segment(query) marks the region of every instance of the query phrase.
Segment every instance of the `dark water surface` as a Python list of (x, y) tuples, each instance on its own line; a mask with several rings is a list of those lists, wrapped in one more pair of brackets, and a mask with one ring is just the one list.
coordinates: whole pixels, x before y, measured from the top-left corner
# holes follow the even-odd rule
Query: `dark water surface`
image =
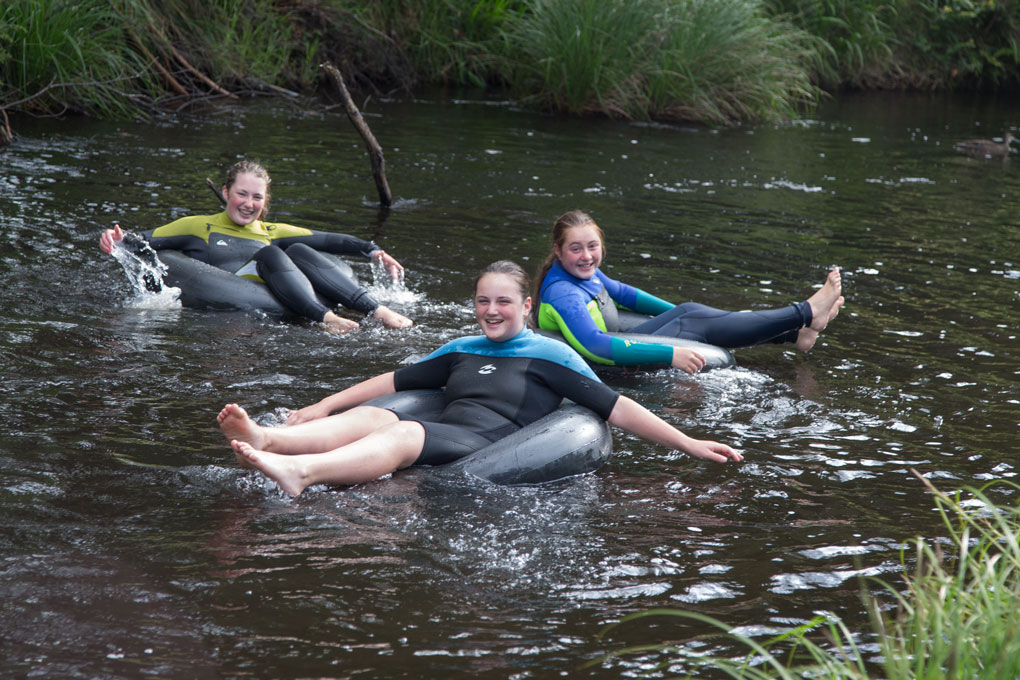
[[(1018, 161), (979, 161), (952, 152), (954, 140), (1001, 135), (1017, 118), (1017, 103), (887, 95), (839, 99), (797, 124), (724, 130), (545, 117), (498, 103), (441, 99), (370, 104), (365, 111), (386, 155), (396, 206), (380, 216), (363, 146), (344, 117), (273, 104), (145, 125), (87, 120), (15, 121), (20, 138), (0, 155), (0, 365), (0, 413), (5, 433), (0, 446), (0, 634), (4, 672), (12, 677), (515, 678), (634, 676), (665, 657), (653, 654), (582, 665), (624, 645), (675, 641), (684, 653), (724, 649), (699, 626), (658, 619), (629, 624), (598, 637), (607, 625), (630, 613), (666, 606), (709, 614), (758, 637), (789, 628), (822, 611), (835, 611), (863, 634), (870, 630), (858, 595), (861, 574), (895, 579), (904, 540), (940, 532), (941, 523), (912, 467), (947, 491), (1016, 475), (1020, 419)], [(731, 442), (746, 453), (743, 466), (702, 464), (616, 431), (614, 459), (598, 473), (538, 488), (500, 488), (442, 470), (416, 469), (348, 490), (313, 488), (295, 500), (234, 463), (213, 422), (222, 404), (238, 400), (263, 423), (473, 330), (469, 282), (481, 265), (508, 257), (534, 269), (543, 256), (554, 217), (572, 207), (590, 211), (608, 233), (608, 272), (669, 298), (738, 309), (778, 306), (807, 296), (833, 263), (843, 268), (847, 306), (809, 355), (773, 345), (736, 352), (740, 368), (690, 377), (675, 371), (605, 374), (605, 379), (693, 435)], [(248, 152), (264, 160), (274, 174), (274, 219), (376, 239), (409, 268), (405, 291), (380, 285), (377, 295), (418, 321), (414, 329), (331, 337), (312, 325), (282, 323), (238, 313), (206, 313), (137, 298), (119, 264), (96, 248), (99, 231), (117, 221), (129, 228), (150, 228), (187, 214), (218, 209), (203, 181)], [(354, 263), (364, 281), (374, 280), (367, 264)]]

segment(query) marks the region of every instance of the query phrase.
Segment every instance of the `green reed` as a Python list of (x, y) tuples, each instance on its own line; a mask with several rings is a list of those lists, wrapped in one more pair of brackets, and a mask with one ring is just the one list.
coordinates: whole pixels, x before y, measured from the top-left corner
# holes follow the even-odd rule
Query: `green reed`
[(940, 88), (984, 86), (1008, 83), (1015, 86), (1020, 75), (1020, 3), (994, 0), (766, 0), (764, 7), (771, 15), (783, 18), (804, 29), (819, 39), (817, 79), (827, 86)]
[(254, 0), (244, 3), (228, 0), (115, 0), (111, 4), (116, 7), (122, 22), (130, 30), (131, 42), (126, 48), (142, 50), (146, 55), (159, 60), (174, 77), (184, 83), (194, 83), (196, 91), (204, 88), (176, 54), (217, 83), (228, 88), (249, 87), (256, 89), (263, 85), (298, 82), (307, 77), (309, 59), (296, 55), (295, 26), (290, 17), (278, 11), (273, 0)]
[[(932, 493), (947, 534), (938, 540), (912, 539), (902, 553), (903, 583), (898, 585), (875, 580), (868, 582), (878, 586), (876, 592), (863, 595), (873, 623), (873, 634), (881, 647), (881, 658), (868, 661), (856, 641), (862, 636), (854, 633), (835, 615), (816, 616), (804, 625), (763, 642), (736, 633), (720, 621), (697, 613), (674, 610), (653, 610), (632, 615), (606, 628), (603, 635), (620, 626), (652, 617), (671, 616), (697, 625), (700, 639), (706, 637), (705, 627), (716, 632), (710, 634), (749, 649), (747, 654), (728, 657), (708, 655), (681, 646), (654, 644), (620, 650), (591, 664), (604, 663), (618, 657), (641, 655), (642, 667), (660, 673), (665, 669), (680, 677), (698, 677), (707, 672), (743, 679), (805, 678), (860, 680), (879, 675), (890, 680), (991, 680), (1020, 677), (1020, 525), (1020, 506), (997, 506), (987, 493), (990, 485), (949, 496), (936, 490), (927, 480), (922, 480)], [(1019, 485), (1000, 481), (995, 483), (1015, 496)]]
[[(949, 497), (925, 482), (936, 498), (937, 507), (946, 528), (949, 553), (939, 542), (917, 539), (911, 543), (912, 570), (907, 570), (907, 553), (904, 557), (906, 590), (902, 593), (888, 585), (886, 591), (896, 604), (895, 615), (885, 616), (875, 600), (872, 610), (889, 677), (921, 680), (946, 678), (989, 679), (1020, 677), (1020, 552), (1020, 507), (997, 506), (986, 493), (989, 487), (970, 491), (966, 500), (961, 493)], [(1009, 482), (998, 482), (1015, 493), (1020, 487)]]
[(0, 9), (0, 35), (5, 35), (4, 52), (0, 57), (0, 101), (8, 106), (17, 101), (20, 109), (38, 113), (77, 111), (102, 115), (123, 115), (134, 111), (147, 101), (152, 84), (144, 63), (136, 54), (123, 49), (125, 40), (118, 16), (108, 3), (95, 1), (69, 2), (58, 0), (7, 0)]
[(399, 77), (402, 82), (435, 83), (481, 86), (502, 80), (504, 68), (501, 64), (507, 56), (504, 27), (527, 9), (526, 0), (384, 0), (373, 3), (360, 3), (353, 0), (332, 0), (331, 4), (337, 11), (356, 18), (357, 22), (371, 33), (386, 37), (390, 42), (389, 49), (399, 51), (403, 67), (407, 72)]
[(663, 17), (663, 34), (648, 76), (653, 116), (659, 118), (684, 118), (721, 123), (749, 120), (791, 119), (799, 107), (809, 106), (816, 101), (818, 94), (810, 79), (810, 66), (815, 57), (808, 34), (784, 22), (760, 16), (757, 3), (720, 0), (690, 0), (683, 3), (672, 3), (671, 11)]
[(816, 95), (804, 63), (809, 57), (807, 34), (780, 21), (760, 16), (756, 3), (718, 0), (536, 0), (531, 12), (521, 15), (511, 30), (518, 66), (512, 78), (517, 93), (544, 107), (575, 114), (598, 113), (619, 117), (697, 120), (723, 124), (738, 121), (789, 117), (799, 105), (813, 103)]

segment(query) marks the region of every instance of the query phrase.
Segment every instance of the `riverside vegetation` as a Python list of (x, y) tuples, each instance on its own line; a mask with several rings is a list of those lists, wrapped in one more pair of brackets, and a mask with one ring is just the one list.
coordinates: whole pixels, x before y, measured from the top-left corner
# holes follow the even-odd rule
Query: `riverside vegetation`
[(642, 666), (650, 675), (668, 669), (672, 677), (699, 677), (713, 672), (740, 679), (803, 678), (857, 680), (879, 677), (895, 680), (994, 680), (1020, 677), (1020, 632), (1015, 604), (1020, 596), (1020, 505), (996, 503), (993, 489), (1014, 497), (1020, 486), (1004, 480), (948, 495), (937, 490), (927, 479), (921, 479), (933, 496), (945, 530), (944, 538), (931, 540), (920, 537), (907, 541), (902, 551), (903, 583), (874, 581), (878, 591), (863, 596), (870, 612), (878, 648), (870, 657), (860, 640), (837, 615), (822, 613), (804, 624), (763, 643), (732, 631), (722, 622), (697, 613), (677, 610), (655, 610), (632, 615), (604, 631), (608, 635), (615, 626), (638, 622), (649, 617), (668, 616), (693, 623), (697, 631), (692, 637), (703, 637), (707, 628), (749, 650), (746, 656), (727, 657), (685, 652), (680, 648), (658, 644), (620, 651), (611, 656), (643, 655)]
[(195, 107), (212, 99), (259, 93), (310, 94), (325, 81), (318, 68), (323, 61), (338, 64), (353, 87), (371, 94), (435, 84), (494, 88), (529, 105), (566, 114), (727, 124), (785, 119), (816, 102), (825, 87), (889, 88), (1014, 87), (1020, 80), (1020, 4), (981, 0), (481, 0), (243, 0), (5, 0), (0, 13), (0, 142), (11, 140), (8, 111), (47, 116), (75, 112), (104, 116), (136, 116)]

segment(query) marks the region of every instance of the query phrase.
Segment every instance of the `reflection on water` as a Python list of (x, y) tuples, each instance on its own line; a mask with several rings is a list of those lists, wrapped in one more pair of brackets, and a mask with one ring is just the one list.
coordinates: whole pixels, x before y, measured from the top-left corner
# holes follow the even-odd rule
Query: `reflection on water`
[[(556, 119), (501, 106), (437, 99), (373, 104), (372, 130), (386, 147), (395, 206), (380, 213), (361, 143), (340, 117), (242, 107), (208, 119), (166, 119), (150, 125), (89, 121), (18, 121), (21, 138), (1, 156), (0, 217), (8, 237), (0, 247), (0, 395), (6, 437), (0, 447), (5, 663), (14, 675), (205, 677), (538, 677), (569, 673), (617, 646), (670, 640), (692, 655), (720, 645), (691, 622), (652, 621), (598, 633), (625, 614), (660, 607), (679, 607), (716, 616), (752, 635), (769, 635), (830, 609), (867, 633), (857, 588), (861, 575), (894, 578), (903, 541), (941, 526), (912, 468), (948, 490), (1016, 475), (1020, 246), (1012, 201), (1018, 182), (1016, 162), (979, 161), (952, 152), (953, 141), (1008, 126), (999, 103), (891, 95), (842, 99), (796, 125), (725, 130)], [(468, 289), (477, 270), (494, 259), (513, 258), (533, 270), (544, 256), (553, 219), (572, 207), (588, 210), (608, 232), (608, 272), (670, 299), (736, 309), (773, 307), (806, 297), (833, 263), (842, 267), (847, 306), (808, 356), (777, 345), (735, 352), (740, 366), (692, 377), (677, 372), (604, 370), (602, 378), (696, 436), (727, 440), (747, 456), (743, 466), (700, 464), (617, 431), (613, 461), (596, 474), (543, 487), (501, 489), (442, 470), (415, 469), (346, 491), (318, 487), (293, 500), (258, 475), (236, 467), (212, 422), (222, 403), (236, 400), (267, 425), (336, 389), (418, 357), (473, 328)], [(203, 184), (249, 148), (273, 170), (275, 219), (375, 239), (408, 268), (400, 286), (365, 263), (352, 263), (374, 295), (417, 321), (414, 328), (394, 333), (370, 322), (358, 334), (331, 337), (312, 324), (284, 323), (243, 313), (205, 313), (137, 297), (121, 265), (97, 251), (98, 232), (114, 223), (145, 230), (186, 214), (219, 208)], [(631, 675), (660, 656), (599, 663), (583, 672), (596, 677)]]

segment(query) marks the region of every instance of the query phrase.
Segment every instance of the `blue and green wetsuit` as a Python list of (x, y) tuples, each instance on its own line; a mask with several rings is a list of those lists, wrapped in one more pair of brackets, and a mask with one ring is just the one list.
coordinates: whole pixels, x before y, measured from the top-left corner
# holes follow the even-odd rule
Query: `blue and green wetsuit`
[(271, 223), (258, 220), (243, 226), (235, 225), (225, 211), (214, 215), (185, 217), (141, 234), (154, 250), (171, 249), (180, 251), (188, 256), (229, 272), (264, 282), (277, 299), (294, 313), (316, 321), (321, 321), (329, 309), (315, 298), (317, 293), (327, 300), (366, 314), (372, 313), (379, 305), (365, 290), (347, 276), (329, 259), (322, 256), (319, 251), (340, 255), (354, 255), (368, 258), (379, 248), (370, 242), (345, 234), (317, 231), (282, 223)]
[(394, 385), (398, 391), (403, 390), (445, 387), (445, 406), (437, 421), (424, 421), (394, 411), (400, 419), (418, 421), (424, 427), (426, 435), (423, 450), (415, 464), (436, 465), (454, 461), (504, 437), (554, 411), (565, 398), (592, 409), (603, 418), (608, 418), (620, 395), (602, 383), (583, 360), (573, 350), (559, 342), (536, 334), (526, 328), (513, 338), (502, 342), (494, 342), (483, 336), (460, 338), (444, 345), (418, 363), (394, 371)]
[(610, 365), (668, 364), (672, 363), (673, 347), (652, 342), (635, 342), (608, 335), (619, 328), (609, 327), (599, 299), (608, 297), (615, 306), (653, 317), (628, 331), (632, 333), (668, 336), (693, 340), (730, 349), (766, 343), (795, 342), (799, 329), (810, 324), (812, 317), (810, 306), (806, 301), (771, 310), (730, 312), (691, 302), (674, 305), (637, 288), (612, 279), (597, 268), (592, 279), (580, 279), (566, 272), (558, 261), (554, 261), (540, 287), (538, 319), (539, 328), (560, 331), (571, 346), (592, 362)]

